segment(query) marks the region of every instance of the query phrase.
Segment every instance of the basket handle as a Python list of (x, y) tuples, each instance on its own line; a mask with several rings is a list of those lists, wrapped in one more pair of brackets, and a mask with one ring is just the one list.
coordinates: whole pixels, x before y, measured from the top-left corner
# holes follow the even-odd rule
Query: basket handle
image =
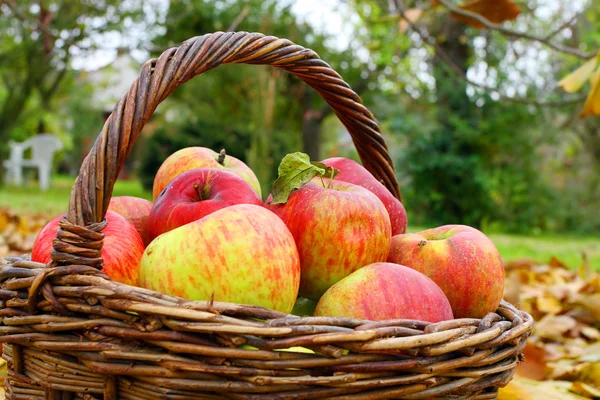
[(263, 64), (289, 71), (317, 91), (330, 106), (351, 135), (363, 165), (400, 200), (400, 193), (387, 147), (373, 115), (363, 106), (360, 98), (341, 77), (313, 51), (295, 44), (288, 40), (256, 33), (240, 32), (218, 32), (188, 39), (178, 47), (171, 48), (162, 53), (159, 58), (149, 60), (142, 66), (140, 74), (115, 106), (112, 113), (106, 121), (90, 152), (81, 165), (79, 174), (72, 188), (68, 213), (61, 221), (52, 253), (53, 264), (63, 265), (90, 265), (101, 269), (102, 230), (106, 223), (104, 219), (117, 177), (139, 134), (159, 104), (180, 85), (197, 75), (223, 64), (232, 63)]

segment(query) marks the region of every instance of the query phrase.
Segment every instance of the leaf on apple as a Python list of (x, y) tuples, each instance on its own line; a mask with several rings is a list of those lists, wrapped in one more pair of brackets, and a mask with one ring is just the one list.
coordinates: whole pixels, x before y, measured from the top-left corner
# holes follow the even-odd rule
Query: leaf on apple
[(278, 178), (273, 184), (271, 192), (273, 197), (271, 204), (281, 204), (287, 202), (290, 194), (312, 180), (316, 176), (333, 179), (338, 173), (337, 169), (327, 166), (320, 162), (311, 162), (310, 158), (306, 153), (296, 152), (285, 155), (278, 168)]

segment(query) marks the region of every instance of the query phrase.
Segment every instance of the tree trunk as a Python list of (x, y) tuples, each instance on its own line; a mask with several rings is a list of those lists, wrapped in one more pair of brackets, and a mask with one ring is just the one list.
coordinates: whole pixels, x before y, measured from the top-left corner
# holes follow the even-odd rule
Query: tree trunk
[[(449, 121), (450, 116), (458, 116), (462, 118), (468, 118), (469, 114), (470, 103), (466, 91), (466, 83), (460, 79), (456, 79), (452, 71), (449, 71), (448, 67), (439, 60), (434, 65), (433, 71), (436, 81), (436, 87), (437, 101), (439, 106), (438, 119), (441, 124), (447, 128), (450, 128)], [(441, 49), (466, 76), (468, 67), (468, 60), (469, 48), (467, 44), (462, 44), (460, 38), (464, 33), (464, 25), (454, 20), (453, 18), (447, 17), (440, 29), (440, 34), (435, 33), (437, 37), (443, 36), (446, 39), (438, 44)]]
[(311, 160), (320, 160), (321, 129), (322, 115), (320, 111), (314, 108), (313, 103), (314, 91), (309, 89), (305, 91), (303, 98), (303, 110), (302, 133), (302, 137), (303, 151), (308, 154)]

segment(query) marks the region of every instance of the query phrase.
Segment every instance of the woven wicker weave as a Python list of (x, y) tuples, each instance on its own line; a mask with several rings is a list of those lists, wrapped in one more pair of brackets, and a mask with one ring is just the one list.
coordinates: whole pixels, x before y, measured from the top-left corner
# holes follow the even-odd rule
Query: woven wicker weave
[[(1, 307), (0, 341), (3, 345), (3, 356), (8, 362), (7, 399), (330, 399), (420, 399), (445, 398), (496, 399), (497, 389), (510, 381), (534, 323), (531, 316), (504, 302), (484, 319), (458, 319), (435, 324), (406, 320), (376, 322), (334, 317), (295, 317), (259, 307), (217, 302), (192, 302), (111, 281), (102, 271), (101, 250), (105, 215), (117, 175), (143, 127), (157, 107), (176, 87), (201, 73), (225, 63), (267, 64), (290, 72), (315, 89), (328, 102), (352, 136), (363, 164), (397, 196), (401, 197), (388, 151), (374, 118), (342, 78), (312, 51), (283, 39), (245, 32), (216, 33), (193, 38), (145, 63), (138, 78), (115, 107), (87, 158), (73, 187), (67, 216), (61, 222), (49, 265), (32, 262), (26, 257), (0, 259)], [(280, 351), (296, 346), (312, 349), (315, 353)]]

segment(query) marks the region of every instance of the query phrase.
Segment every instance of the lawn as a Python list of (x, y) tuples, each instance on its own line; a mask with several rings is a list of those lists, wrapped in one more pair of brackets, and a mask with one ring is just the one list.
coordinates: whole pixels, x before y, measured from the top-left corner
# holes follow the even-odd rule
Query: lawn
[[(594, 236), (547, 234), (536, 236), (527, 236), (497, 233), (487, 233), (498, 248), (503, 258), (508, 261), (526, 258), (531, 258), (541, 262), (547, 262), (554, 255), (573, 269), (577, 267), (582, 263), (582, 253), (586, 254), (593, 269), (600, 270), (600, 237)], [(52, 188), (46, 192), (40, 192), (36, 186), (29, 186), (24, 188), (6, 187), (0, 187), (0, 207), (9, 207), (16, 212), (23, 213), (45, 212), (51, 215), (57, 215), (67, 210), (73, 178), (66, 176), (58, 176), (54, 178)], [(145, 191), (138, 181), (116, 181), (113, 196), (129, 195), (151, 199), (151, 193)], [(421, 227), (409, 227), (410, 233), (425, 229)]]
[[(68, 208), (68, 203), (72, 186), (74, 181), (73, 177), (59, 175), (53, 178), (51, 189), (45, 192), (41, 192), (35, 185), (27, 185), (26, 187), (0, 186), (0, 207), (9, 207), (13, 210), (20, 213), (31, 213), (42, 212), (55, 215), (65, 212)], [(127, 195), (145, 198), (151, 200), (152, 196), (150, 192), (145, 191), (140, 183), (137, 180), (127, 181), (118, 180), (114, 186), (113, 196), (118, 196)]]

